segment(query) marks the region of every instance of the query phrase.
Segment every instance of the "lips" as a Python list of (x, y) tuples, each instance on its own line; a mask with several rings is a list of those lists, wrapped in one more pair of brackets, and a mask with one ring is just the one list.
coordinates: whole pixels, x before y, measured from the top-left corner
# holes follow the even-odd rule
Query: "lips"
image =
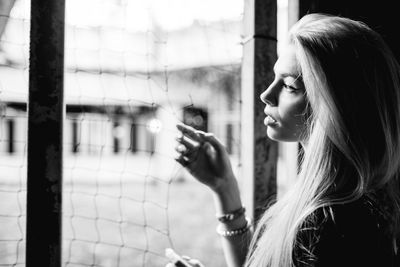
[(268, 126), (273, 126), (277, 124), (277, 120), (270, 115), (269, 114), (265, 114), (267, 115), (265, 119), (264, 120), (264, 124)]

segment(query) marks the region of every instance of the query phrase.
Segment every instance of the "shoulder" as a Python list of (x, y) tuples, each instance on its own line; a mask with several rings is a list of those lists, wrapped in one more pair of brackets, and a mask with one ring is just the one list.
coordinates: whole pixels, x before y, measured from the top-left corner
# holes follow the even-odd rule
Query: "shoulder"
[(363, 237), (365, 233), (369, 233), (367, 236), (371, 237), (371, 234), (383, 234), (387, 228), (386, 217), (375, 201), (365, 195), (364, 197), (352, 202), (344, 204), (335, 204), (328, 207), (318, 209), (315, 216), (319, 216), (318, 220), (322, 221), (323, 223), (321, 230), (321, 234), (331, 231), (337, 231), (341, 233), (347, 238), (356, 237), (357, 234), (361, 234)]
[(337, 204), (317, 209), (303, 225), (298, 234), (294, 256), (298, 266), (395, 266), (390, 263), (394, 260), (393, 243), (392, 239), (388, 233), (388, 224), (385, 215), (371, 198), (365, 196), (353, 202), (344, 204)]

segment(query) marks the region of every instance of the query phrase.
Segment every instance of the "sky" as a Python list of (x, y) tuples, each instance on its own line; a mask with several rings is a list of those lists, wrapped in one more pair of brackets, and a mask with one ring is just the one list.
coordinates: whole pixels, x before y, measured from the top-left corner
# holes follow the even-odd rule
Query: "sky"
[[(196, 21), (203, 23), (211, 22), (221, 20), (238, 20), (242, 19), (245, 0), (66, 0), (66, 23), (74, 26), (89, 27), (108, 26), (126, 29), (130, 31), (146, 31), (152, 28), (156, 25), (167, 31), (171, 31), (188, 27)], [(11, 15), (16, 18), (29, 18), (30, 0), (17, 0)], [(288, 0), (277, 0), (278, 7), (286, 6)]]
[[(167, 31), (188, 27), (196, 20), (204, 23), (221, 20), (241, 19), (243, 12), (243, 0), (66, 0), (66, 22), (71, 25), (84, 27), (109, 26), (121, 28), (125, 28), (132, 31), (146, 31), (155, 24)], [(29, 18), (30, 0), (17, 0), (11, 15), (16, 18)]]
[[(239, 22), (243, 19), (244, 0), (66, 0), (66, 23), (85, 32), (87, 27), (93, 34), (93, 30), (97, 31), (96, 27), (103, 27), (118, 33), (118, 29), (122, 29), (123, 32), (158, 32), (154, 27), (159, 27), (164, 32), (172, 32), (184, 28), (188, 28), (197, 21), (199, 23), (207, 28), (208, 24), (217, 21), (233, 20)], [(11, 12), (10, 16), (14, 18), (28, 20), (30, 11), (30, 0), (17, 0), (14, 7)], [(281, 13), (288, 0), (278, 0), (278, 40), (283, 41), (287, 27), (287, 16), (285, 11)], [(78, 43), (73, 43), (72, 47), (96, 48), (91, 42), (84, 42), (93, 35), (88, 34), (85, 38), (80, 38)], [(213, 33), (211, 26), (209, 32), (204, 35), (204, 41), (210, 41), (206, 37), (211, 38), (209, 34)], [(106, 38), (102, 35), (102, 47), (108, 47), (105, 42)], [(112, 43), (114, 48), (118, 41), (114, 35)], [(122, 38), (121, 47), (126, 48), (126, 43)], [(284, 42), (278, 42), (278, 54), (280, 50), (280, 45)], [(15, 37), (21, 37), (21, 33), (15, 34), (14, 32)], [(169, 57), (170, 61), (172, 61), (172, 57)], [(89, 47), (85, 47), (86, 43)], [(210, 50), (210, 43), (208, 47)]]
[[(190, 26), (195, 20), (206, 21), (214, 21), (224, 19), (239, 19), (243, 11), (243, 0), (145, 0), (105, 0), (101, 1), (97, 0), (67, 0), (67, 10), (66, 17), (67, 23), (91, 26), (105, 24), (122, 27), (134, 30), (141, 30), (145, 31), (155, 23), (167, 31)], [(87, 10), (93, 10), (92, 15), (87, 17)]]

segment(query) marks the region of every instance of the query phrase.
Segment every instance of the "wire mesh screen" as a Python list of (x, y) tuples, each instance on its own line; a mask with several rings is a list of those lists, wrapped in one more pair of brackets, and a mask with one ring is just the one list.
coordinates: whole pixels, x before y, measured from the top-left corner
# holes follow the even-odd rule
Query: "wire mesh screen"
[[(164, 249), (171, 246), (179, 253), (201, 259), (206, 266), (224, 266), (223, 256), (218, 237), (214, 231), (216, 224), (211, 193), (174, 161), (175, 153), (176, 122), (183, 122), (200, 130), (213, 132), (222, 141), (230, 155), (237, 175), (241, 164), (240, 141), (240, 108), (241, 102), (240, 81), (242, 50), (242, 40), (248, 40), (248, 36), (241, 36), (244, 0), (66, 0), (65, 79), (64, 85), (66, 108), (64, 125), (63, 245), (63, 266), (163, 266), (168, 261), (164, 256)], [(27, 119), (30, 11), (30, 0), (0, 0), (0, 266), (25, 266)], [(295, 176), (287, 167), (289, 150), (281, 147), (282, 154), (278, 162), (278, 189), (284, 192)], [(278, 0), (278, 16), (281, 22), (287, 21), (287, 0)], [(282, 40), (287, 27), (286, 23), (278, 23), (278, 40)]]
[[(215, 133), (229, 151), (236, 173), (240, 166), (240, 66), (242, 54), (241, 33), (243, 6), (242, 0), (194, 0), (154, 1), (120, 0), (66, 0), (65, 83), (66, 118), (64, 124), (63, 247), (63, 266), (163, 266), (167, 261), (164, 255), (164, 248), (173, 247), (179, 253), (199, 258), (208, 266), (223, 266), (223, 256), (218, 237), (215, 232), (216, 223), (211, 195), (207, 188), (196, 182), (174, 159), (175, 138), (178, 133), (175, 127), (176, 122), (183, 122), (198, 129)], [(30, 0), (1, 0), (0, 5), (0, 223), (0, 266), (25, 266), (26, 193), (26, 149), (29, 48), (29, 22)]]
[(0, 178), (0, 266), (24, 266), (25, 260), (25, 231), (26, 209), (26, 133), (27, 123), (26, 106), (28, 86), (28, 69), (29, 21), (26, 17), (30, 7), (24, 1), (2, 0), (0, 4)]
[(215, 229), (216, 223), (211, 195), (205, 187), (195, 181), (174, 159), (175, 138), (178, 133), (175, 127), (176, 122), (183, 122), (201, 130), (214, 132), (230, 151), (236, 170), (239, 164), (240, 96), (240, 66), (242, 49), (240, 36), (243, 4), (239, 1), (182, 1), (66, 0), (66, 64), (65, 91), (67, 106), (67, 116), (64, 127), (65, 146), (64, 179), (63, 261), (66, 266), (164, 266), (167, 261), (163, 254), (166, 247), (173, 247), (180, 253), (200, 258), (209, 266), (223, 266), (223, 256)]

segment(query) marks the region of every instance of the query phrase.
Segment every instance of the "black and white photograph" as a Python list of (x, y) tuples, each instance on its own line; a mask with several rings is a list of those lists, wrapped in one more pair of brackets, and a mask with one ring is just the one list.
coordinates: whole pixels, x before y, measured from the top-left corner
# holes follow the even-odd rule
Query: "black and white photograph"
[(323, 0), (0, 0), (0, 266), (25, 267), (400, 267), (400, 45), (397, 1)]

